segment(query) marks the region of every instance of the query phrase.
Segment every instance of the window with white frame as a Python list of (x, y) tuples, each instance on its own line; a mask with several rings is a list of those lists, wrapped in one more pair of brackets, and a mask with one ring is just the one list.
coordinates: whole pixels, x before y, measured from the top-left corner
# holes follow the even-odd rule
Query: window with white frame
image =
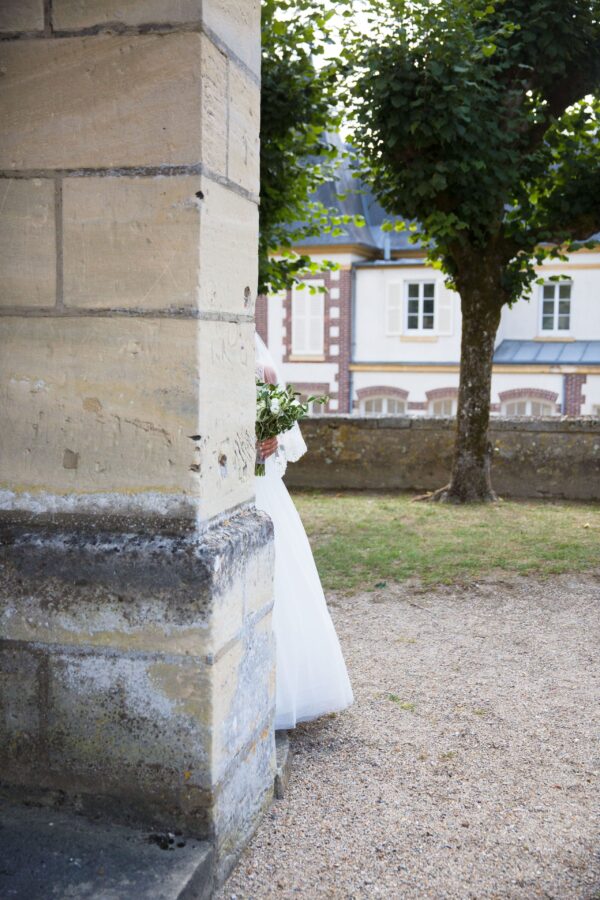
[(306, 287), (302, 289), (294, 288), (292, 295), (292, 356), (324, 356), (324, 294), (320, 291), (313, 293), (309, 290), (309, 284), (317, 288), (322, 286), (323, 282), (312, 281), (306, 283)]
[(435, 282), (407, 282), (406, 287), (406, 332), (433, 332), (435, 324)]
[(571, 311), (571, 283), (550, 282), (542, 286), (541, 317), (541, 329), (543, 333), (554, 332), (566, 332), (570, 331)]
[(549, 401), (533, 397), (524, 397), (519, 398), (502, 403), (502, 415), (510, 417), (533, 416), (533, 417), (544, 416), (551, 416), (556, 414), (556, 409), (554, 404)]
[(380, 415), (404, 415), (406, 412), (406, 402), (401, 398), (381, 395), (383, 396), (370, 397), (361, 401), (360, 410), (363, 415), (377, 416)]
[(457, 406), (457, 399), (453, 397), (446, 397), (444, 398), (438, 398), (430, 401), (428, 409), (430, 416), (437, 417), (451, 417), (456, 414)]

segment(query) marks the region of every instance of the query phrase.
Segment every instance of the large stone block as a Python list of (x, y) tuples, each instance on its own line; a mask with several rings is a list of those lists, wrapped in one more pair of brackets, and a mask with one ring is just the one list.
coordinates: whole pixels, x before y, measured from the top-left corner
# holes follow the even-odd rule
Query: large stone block
[(0, 306), (53, 306), (55, 302), (56, 282), (55, 192), (54, 182), (48, 179), (6, 179), (0, 181), (0, 270), (2, 274), (0, 281)]
[(251, 499), (253, 488), (254, 440), (253, 325), (184, 319), (70, 318), (21, 319), (13, 316), (0, 322), (0, 340), (5, 351), (0, 358), (0, 375), (5, 386), (4, 427), (0, 433), (0, 455), (3, 461), (0, 489), (10, 493), (0, 497), (5, 508), (26, 508), (39, 513), (93, 511), (105, 515), (123, 510), (126, 515), (152, 514), (189, 520), (190, 527)]
[[(196, 432), (198, 416), (198, 384), (197, 323), (183, 320), (139, 320), (95, 318), (13, 318), (0, 320), (2, 352), (0, 366), (5, 392), (0, 447), (3, 463), (0, 487), (24, 492), (83, 495), (93, 492), (121, 492), (190, 493), (197, 489), (198, 475), (189, 469), (194, 463), (194, 445), (189, 436)], [(39, 513), (45, 505), (40, 497)]]
[(226, 174), (227, 162), (227, 106), (228, 102), (227, 87), (227, 60), (223, 52), (213, 45), (207, 38), (203, 37), (202, 41), (203, 51), (203, 68), (201, 88), (201, 101), (203, 114), (202, 127), (202, 162), (207, 169), (220, 175)]
[(0, 32), (36, 31), (44, 29), (44, 0), (3, 0), (0, 4)]
[(85, 646), (90, 649), (200, 657), (212, 663), (231, 642), (240, 639), (249, 620), (252, 624), (257, 613), (264, 614), (272, 601), (272, 578), (273, 552), (270, 521), (261, 513), (247, 511), (236, 514), (228, 523), (202, 533), (202, 537), (129, 535), (88, 531), (85, 527), (79, 533), (53, 532), (41, 540), (38, 533), (25, 530), (24, 526), (7, 530), (0, 548), (1, 572), (0, 634), (7, 640), (64, 647)]
[(146, 24), (165, 24), (192, 23), (200, 20), (201, 0), (124, 0), (71, 0), (53, 0), (53, 19), (54, 27), (59, 30), (87, 28), (92, 26), (118, 23), (132, 26)]
[(199, 176), (68, 178), (64, 182), (64, 298), (66, 306), (109, 309), (130, 308), (171, 310), (194, 309), (209, 311), (252, 314), (257, 274), (258, 211), (256, 205), (233, 191)]
[(253, 323), (237, 324), (220, 322), (202, 322), (198, 335), (198, 344), (200, 373), (198, 462), (202, 479), (198, 508), (200, 517), (205, 520), (222, 511), (252, 499), (254, 489), (255, 435), (255, 395), (254, 376), (255, 356)]
[(258, 206), (235, 192), (203, 178), (202, 189), (204, 194), (200, 224), (202, 255), (200, 275), (199, 306), (205, 310), (220, 310), (253, 314), (258, 276)]
[(258, 195), (260, 176), (259, 151), (260, 87), (243, 70), (232, 64), (229, 69), (229, 123), (228, 146), (228, 177), (233, 181), (252, 193)]
[(242, 3), (237, 0), (203, 0), (202, 9), (203, 23), (215, 33), (257, 76), (260, 72), (260, 0), (246, 0)]
[(192, 309), (197, 306), (200, 251), (200, 204), (196, 196), (201, 184), (199, 176), (131, 177), (68, 178), (64, 182), (64, 305), (91, 308)]
[[(4, 124), (0, 146), (0, 169), (31, 169), (196, 164), (202, 161), (202, 79), (214, 70), (214, 47), (199, 33), (186, 32), (169, 34), (111, 35), (6, 43), (0, 48), (0, 60), (3, 71), (0, 88), (0, 118)], [(213, 128), (225, 129), (226, 107), (205, 109), (208, 118), (203, 141), (210, 143)]]
[(53, 25), (58, 30), (72, 30), (117, 24), (131, 26), (154, 24), (159, 25), (169, 25), (203, 23), (258, 76), (260, 69), (260, 4), (255, 0), (203, 0), (126, 0), (53, 0)]

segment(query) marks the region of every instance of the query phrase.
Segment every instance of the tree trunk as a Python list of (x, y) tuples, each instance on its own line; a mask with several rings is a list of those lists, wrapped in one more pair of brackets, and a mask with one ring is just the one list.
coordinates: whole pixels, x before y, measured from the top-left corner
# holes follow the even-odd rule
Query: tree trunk
[(482, 272), (482, 264), (473, 263), (466, 278), (457, 278), (457, 285), (461, 294), (462, 328), (460, 376), (456, 434), (452, 474), (449, 486), (439, 492), (439, 498), (453, 503), (489, 502), (497, 499), (491, 485), (491, 470), (492, 448), (488, 437), (493, 353), (504, 300), (501, 278), (501, 266), (495, 266), (493, 271)]

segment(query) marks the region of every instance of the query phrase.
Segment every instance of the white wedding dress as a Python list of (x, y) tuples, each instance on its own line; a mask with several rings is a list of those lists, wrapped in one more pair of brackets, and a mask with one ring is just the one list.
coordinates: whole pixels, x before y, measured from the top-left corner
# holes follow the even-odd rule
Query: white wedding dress
[[(296, 425), (288, 434), (280, 437), (280, 447), (275, 455), (266, 460), (266, 476), (256, 477), (256, 506), (267, 513), (273, 521), (275, 550), (273, 625), (276, 645), (276, 700), (275, 729), (290, 729), (300, 722), (314, 719), (324, 714), (342, 710), (353, 702), (353, 695), (341, 649), (328, 609), (308, 539), (299, 515), (282, 479), (288, 461), (296, 460), (307, 449)], [(257, 343), (257, 364), (259, 372), (268, 351)]]

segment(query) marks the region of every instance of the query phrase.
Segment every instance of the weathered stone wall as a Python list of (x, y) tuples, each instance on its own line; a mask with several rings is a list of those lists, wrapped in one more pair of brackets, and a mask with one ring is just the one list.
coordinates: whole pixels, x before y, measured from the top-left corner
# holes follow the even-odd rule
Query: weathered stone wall
[[(302, 427), (309, 451), (298, 463), (288, 468), (286, 479), (288, 486), (307, 488), (429, 491), (448, 483), (451, 468), (454, 432), (454, 421), (440, 419), (323, 417), (306, 420)], [(493, 419), (489, 434), (494, 448), (492, 476), (495, 489), (503, 496), (526, 498), (541, 497), (583, 500), (600, 500), (600, 419), (571, 419), (515, 420)]]
[(0, 514), (3, 525), (0, 607), (2, 630), (0, 769), (4, 793), (38, 796), (213, 837), (222, 876), (271, 795), (273, 777), (273, 652), (270, 626), (272, 539), (270, 523), (253, 510), (254, 420), (254, 301), (257, 267), (260, 12), (258, 0), (195, 0), (116, 3), (111, 0), (5, 0), (0, 6), (0, 368), (2, 426), (0, 430)]

